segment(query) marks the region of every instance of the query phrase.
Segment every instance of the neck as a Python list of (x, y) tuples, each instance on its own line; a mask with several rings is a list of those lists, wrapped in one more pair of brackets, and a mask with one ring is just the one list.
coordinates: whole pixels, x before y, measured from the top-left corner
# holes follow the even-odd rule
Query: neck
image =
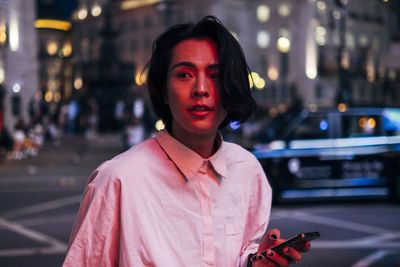
[(186, 133), (177, 132), (172, 129), (171, 134), (171, 135), (187, 147), (189, 148), (201, 156), (201, 157), (206, 158), (210, 157), (216, 150), (215, 141), (216, 143), (217, 132), (216, 132), (212, 134), (193, 134), (189, 135)]

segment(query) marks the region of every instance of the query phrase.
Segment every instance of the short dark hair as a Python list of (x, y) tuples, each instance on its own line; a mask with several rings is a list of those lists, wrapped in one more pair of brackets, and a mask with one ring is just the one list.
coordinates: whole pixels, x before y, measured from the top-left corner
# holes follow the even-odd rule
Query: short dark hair
[(222, 105), (227, 112), (227, 117), (221, 124), (219, 128), (222, 129), (231, 121), (237, 121), (242, 123), (248, 120), (255, 108), (256, 104), (251, 92), (249, 81), (250, 70), (246, 62), (242, 48), (236, 39), (216, 17), (210, 16), (206, 16), (197, 23), (178, 24), (170, 28), (156, 39), (153, 45), (151, 59), (146, 67), (147, 75), (147, 84), (149, 91), (152, 107), (155, 114), (161, 118), (169, 130), (172, 123), (172, 115), (168, 106), (165, 102), (168, 66), (171, 60), (174, 47), (179, 43), (186, 40), (193, 39), (201, 40), (206, 39), (213, 41), (217, 49), (219, 69), (218, 76), (218, 82), (219, 86), (218, 90)]

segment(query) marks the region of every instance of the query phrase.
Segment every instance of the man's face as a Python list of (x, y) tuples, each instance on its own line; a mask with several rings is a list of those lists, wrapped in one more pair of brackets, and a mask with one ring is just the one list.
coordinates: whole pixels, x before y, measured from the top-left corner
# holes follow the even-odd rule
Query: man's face
[(173, 50), (171, 61), (168, 67), (167, 80), (167, 92), (166, 101), (170, 108), (173, 117), (172, 124), (172, 134), (181, 136), (192, 135), (202, 135), (207, 134), (214, 135), (218, 132), (218, 127), (225, 118), (227, 114), (220, 101), (218, 91), (218, 65), (219, 65), (216, 47), (213, 42), (207, 39), (201, 40), (190, 39), (180, 42)]

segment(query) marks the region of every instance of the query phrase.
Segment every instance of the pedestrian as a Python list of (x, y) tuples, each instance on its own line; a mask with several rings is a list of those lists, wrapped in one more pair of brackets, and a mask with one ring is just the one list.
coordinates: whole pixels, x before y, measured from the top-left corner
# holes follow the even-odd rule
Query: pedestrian
[(19, 118), (15, 124), (14, 127), (12, 137), (13, 135), (13, 149), (11, 154), (11, 158), (13, 159), (20, 160), (24, 158), (24, 144), (27, 136), (26, 135), (26, 131), (25, 124), (22, 118)]
[[(132, 147), (127, 151), (100, 165), (90, 176), (72, 231), (64, 266), (221, 266), (285, 266), (291, 261), (298, 261), (301, 256), (299, 250), (285, 248), (282, 254), (275, 253), (268, 247), (281, 242), (279, 230), (275, 229), (265, 234), (270, 214), (272, 192), (261, 166), (251, 153), (237, 145), (223, 141), (219, 130), (232, 121), (244, 122), (251, 116), (255, 103), (250, 90), (248, 77), (249, 71), (243, 52), (238, 42), (216, 17), (207, 16), (196, 24), (175, 25), (160, 36), (153, 45), (153, 52), (148, 68), (147, 83), (154, 112), (166, 123), (166, 129), (161, 131), (155, 136)], [(266, 256), (251, 262), (253, 253), (267, 251)], [(310, 248), (308, 242), (301, 251)]]

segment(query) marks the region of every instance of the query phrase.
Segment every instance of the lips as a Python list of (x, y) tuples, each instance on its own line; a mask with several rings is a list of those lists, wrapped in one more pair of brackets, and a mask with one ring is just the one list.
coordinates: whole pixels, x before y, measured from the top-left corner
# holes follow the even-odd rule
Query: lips
[(213, 110), (211, 107), (204, 105), (194, 105), (188, 109), (190, 113), (194, 116), (199, 117), (204, 117), (210, 114)]

